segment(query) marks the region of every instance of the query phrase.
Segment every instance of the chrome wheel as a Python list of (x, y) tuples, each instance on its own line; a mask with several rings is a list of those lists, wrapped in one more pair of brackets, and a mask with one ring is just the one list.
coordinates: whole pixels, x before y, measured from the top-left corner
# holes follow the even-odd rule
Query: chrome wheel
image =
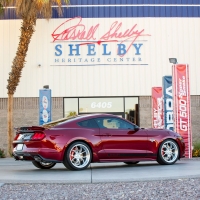
[(45, 167), (49, 167), (54, 166), (55, 163), (49, 162), (51, 163), (44, 162), (40, 162), (41, 165)]
[(56, 165), (56, 163), (52, 162), (49, 163), (43, 162), (32, 161), (33, 165), (38, 168), (41, 169), (50, 169)]
[(73, 148), (70, 148), (69, 156), (69, 160), (72, 165), (76, 168), (77, 168), (81, 169), (86, 167), (90, 162), (91, 158), (90, 154), (90, 150), (89, 149), (86, 145), (79, 143), (80, 144), (76, 144), (71, 147)]
[(179, 150), (177, 145), (174, 141), (170, 140), (165, 141), (161, 146), (160, 151), (161, 156), (163, 160), (166, 164), (173, 164), (178, 158), (179, 154)]

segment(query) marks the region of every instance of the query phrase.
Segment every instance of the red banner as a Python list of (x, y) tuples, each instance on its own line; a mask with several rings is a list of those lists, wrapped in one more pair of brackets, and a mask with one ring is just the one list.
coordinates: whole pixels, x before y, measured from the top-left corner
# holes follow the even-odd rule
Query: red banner
[(185, 156), (188, 158), (192, 158), (192, 142), (191, 121), (190, 95), (189, 82), (189, 66), (185, 64), (177, 64), (172, 66), (172, 80), (173, 88), (174, 108), (174, 130), (181, 135), (184, 139), (186, 146)]
[(159, 129), (160, 128), (164, 128), (164, 124), (163, 107), (163, 100), (162, 87), (152, 87), (152, 127), (155, 128)]

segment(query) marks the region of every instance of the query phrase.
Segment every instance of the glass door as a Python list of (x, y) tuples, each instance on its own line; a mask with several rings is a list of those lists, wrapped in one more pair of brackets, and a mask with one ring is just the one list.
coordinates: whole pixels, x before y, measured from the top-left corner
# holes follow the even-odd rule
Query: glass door
[(65, 117), (70, 116), (75, 114), (79, 114), (79, 115), (83, 114), (102, 113), (106, 113), (116, 115), (126, 119), (138, 125), (139, 125), (139, 98), (137, 97), (71, 97), (67, 98), (64, 98), (64, 103), (63, 116)]
[[(114, 112), (110, 113), (111, 112), (107, 113), (109, 112), (103, 112), (106, 114), (110, 114), (115, 115), (122, 118), (125, 118), (125, 116), (124, 112), (116, 112), (118, 113)], [(95, 114), (100, 112), (95, 112), (93, 113), (79, 113), (79, 115), (86, 114)], [(103, 113), (102, 112), (102, 114), (103, 114)]]
[(96, 98), (79, 98), (79, 111), (80, 115), (82, 113), (118, 113), (118, 112), (123, 113), (124, 111), (124, 98), (122, 97), (112, 97), (98, 98), (94, 97)]

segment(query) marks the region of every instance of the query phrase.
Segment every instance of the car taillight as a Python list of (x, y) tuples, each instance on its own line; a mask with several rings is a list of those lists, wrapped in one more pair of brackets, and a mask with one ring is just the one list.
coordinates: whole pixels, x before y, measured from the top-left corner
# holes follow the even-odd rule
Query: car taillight
[(20, 135), (21, 134), (17, 134), (14, 139), (14, 140), (18, 140), (18, 138)]
[(35, 132), (33, 136), (32, 135), (31, 140), (41, 140), (45, 138), (45, 134), (42, 132)]

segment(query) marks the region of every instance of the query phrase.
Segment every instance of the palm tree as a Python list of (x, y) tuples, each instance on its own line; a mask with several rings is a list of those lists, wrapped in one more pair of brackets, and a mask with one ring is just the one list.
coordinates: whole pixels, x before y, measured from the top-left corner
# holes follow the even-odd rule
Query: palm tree
[(0, 3), (0, 12), (1, 14), (3, 10), (3, 6), (1, 2)]
[(12, 63), (11, 70), (9, 74), (7, 89), (8, 97), (8, 153), (12, 153), (13, 130), (13, 96), (16, 90), (16, 88), (20, 81), (22, 70), (25, 65), (25, 60), (31, 38), (35, 30), (34, 29), (36, 25), (36, 21), (38, 18), (38, 16), (43, 17), (47, 19), (50, 19), (52, 15), (52, 6), (55, 5), (57, 6), (59, 15), (62, 15), (62, 11), (61, 7), (63, 1), (68, 5), (70, 0), (1, 0), (0, 9), (2, 10), (3, 6), (14, 5), (16, 8), (16, 15), (22, 19), (21, 34), (17, 50), (16, 55)]
[(4, 10), (4, 6), (5, 8), (10, 2), (10, 0), (1, 0), (0, 3), (0, 14), (2, 14)]

